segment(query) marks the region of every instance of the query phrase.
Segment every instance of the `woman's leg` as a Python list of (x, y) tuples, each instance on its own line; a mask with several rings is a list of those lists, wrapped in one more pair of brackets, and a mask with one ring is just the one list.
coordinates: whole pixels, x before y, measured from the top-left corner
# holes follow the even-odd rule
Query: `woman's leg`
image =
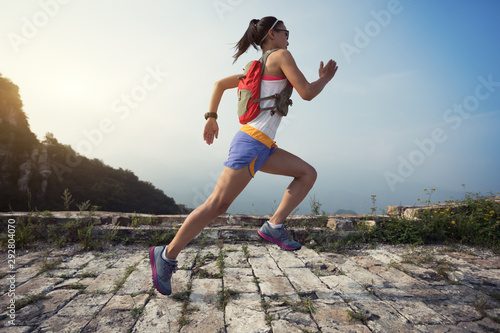
[(226, 212), (229, 207), (234, 200), (243, 190), (252, 178), (246, 166), (236, 170), (226, 167), (223, 171), (219, 179), (213, 192), (207, 200), (200, 206), (193, 211), (186, 219), (172, 241), (168, 246), (166, 252), (167, 259), (175, 259), (182, 249), (204, 229), (208, 223), (218, 216)]
[(282, 149), (277, 149), (268, 159), (260, 170), (267, 173), (294, 177), (294, 179), (287, 188), (280, 204), (277, 210), (272, 217), (269, 222), (275, 224), (282, 224), (291, 212), (300, 204), (314, 184), (317, 177), (316, 170), (310, 165), (298, 157)]

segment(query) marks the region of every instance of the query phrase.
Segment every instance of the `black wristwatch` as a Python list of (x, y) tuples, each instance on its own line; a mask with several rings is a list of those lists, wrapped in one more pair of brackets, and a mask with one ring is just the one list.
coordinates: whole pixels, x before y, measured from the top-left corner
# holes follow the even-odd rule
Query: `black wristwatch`
[(211, 117), (212, 118), (218, 119), (216, 118), (218, 117), (217, 113), (213, 112), (208, 112), (204, 114), (204, 116), (206, 120)]

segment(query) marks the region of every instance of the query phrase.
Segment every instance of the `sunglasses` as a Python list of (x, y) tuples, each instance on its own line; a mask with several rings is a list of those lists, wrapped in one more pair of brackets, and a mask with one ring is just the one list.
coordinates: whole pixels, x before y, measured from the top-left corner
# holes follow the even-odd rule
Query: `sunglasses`
[(285, 29), (280, 29), (274, 28), (273, 30), (277, 31), (279, 32), (284, 31), (287, 39), (288, 41), (289, 35), (289, 31)]

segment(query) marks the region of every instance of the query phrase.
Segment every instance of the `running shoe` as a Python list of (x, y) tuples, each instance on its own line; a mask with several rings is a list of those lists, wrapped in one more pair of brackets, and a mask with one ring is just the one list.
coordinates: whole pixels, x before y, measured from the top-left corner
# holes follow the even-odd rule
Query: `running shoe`
[(291, 251), (298, 250), (301, 248), (301, 245), (297, 242), (291, 239), (288, 232), (284, 226), (280, 228), (276, 229), (270, 227), (269, 222), (265, 222), (258, 232), (261, 237), (282, 247), (283, 249)]
[(162, 258), (162, 254), (166, 246), (156, 246), (151, 248), (150, 253), (150, 261), (152, 269), (153, 284), (160, 293), (164, 295), (170, 295), (172, 291), (171, 288), (171, 279), (172, 275), (177, 269), (177, 260), (171, 260), (167, 261)]

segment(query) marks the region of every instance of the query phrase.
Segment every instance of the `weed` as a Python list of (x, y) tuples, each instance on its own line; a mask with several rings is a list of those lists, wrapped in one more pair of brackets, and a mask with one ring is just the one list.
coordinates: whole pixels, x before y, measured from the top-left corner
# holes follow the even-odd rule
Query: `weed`
[[(28, 218), (20, 217), (16, 225), (16, 231), (14, 237), (16, 244), (16, 248), (22, 249), (23, 248), (28, 248), (35, 245), (35, 241), (42, 240), (44, 239), (43, 231), (46, 227), (37, 228), (36, 223), (37, 218), (41, 215), (45, 215), (51, 214), (47, 212), (34, 214), (31, 208), (31, 193), (29, 189), (27, 189), (27, 196), (28, 200), (27, 204), (29, 213), (27, 217)], [(2, 233), (0, 237), (0, 244), (2, 247), (7, 244), (9, 238), (6, 233)]]
[(387, 267), (389, 270), (389, 268), (393, 268), (398, 270), (412, 277), (414, 277), (414, 274), (410, 271), (407, 269), (402, 265), (393, 261), (391, 261)]
[(97, 243), (91, 238), (92, 230), (94, 225), (93, 221), (89, 226), (84, 227), (81, 229), (77, 231), (79, 240), (80, 240), (81, 244), (81, 249), (84, 250), (94, 249), (97, 247)]
[(49, 262), (47, 257), (44, 257), (42, 264), (42, 266), (38, 274), (40, 274), (56, 269), (62, 261), (60, 258), (51, 262)]
[(376, 211), (377, 207), (376, 206), (376, 195), (371, 195), (372, 206), (371, 209), (371, 215), (374, 215)]
[(206, 254), (201, 258), (202, 263), (203, 262), (206, 262), (204, 261), (215, 259), (215, 255), (211, 252), (210, 252)]
[(261, 299), (261, 306), (264, 311), (266, 311), (271, 308), (271, 305), (269, 301), (265, 301), (264, 299)]
[(88, 200), (79, 204), (77, 204), (78, 209), (79, 207), (80, 212), (86, 211), (90, 208), (91, 204), (90, 200)]
[(63, 193), (61, 197), (63, 199), (64, 209), (65, 211), (69, 211), (70, 210), (70, 206), (74, 201), (71, 194), (70, 193), (68, 188), (66, 188)]
[(265, 320), (267, 325), (271, 325), (271, 322), (276, 319), (275, 318), (273, 315), (267, 314), (266, 313)]
[(225, 266), (225, 262), (224, 259), (225, 255), (225, 251), (221, 248), (219, 252), (219, 254), (217, 260), (217, 266), (219, 269), (221, 275), (223, 275), (224, 270)]
[(435, 258), (433, 253), (430, 253), (424, 250), (425, 251), (420, 251), (404, 253), (402, 256), (402, 263), (419, 264), (428, 264), (433, 263), (435, 262)]
[(131, 226), (134, 227), (141, 225), (157, 225), (159, 222), (160, 221), (156, 218), (151, 217), (153, 216), (138, 216), (134, 214), (131, 218)]
[(206, 232), (202, 232), (199, 238), (200, 238), (199, 243), (200, 247), (203, 248), (206, 246), (207, 237), (208, 233)]
[(316, 276), (320, 277), (324, 276), (328, 276), (332, 274), (331, 273), (327, 271), (325, 271), (319, 268), (315, 268), (314, 273)]
[(150, 238), (148, 241), (148, 245), (153, 246), (160, 244), (168, 244), (172, 241), (176, 234), (176, 229), (172, 229), (167, 231), (161, 232), (157, 231), (151, 234)]
[[(65, 274), (61, 274), (56, 277), (58, 277), (64, 279), (68, 279), (72, 277), (71, 275)], [(59, 282), (59, 283), (63, 283), (61, 282), (63, 281)], [(56, 284), (58, 284), (57, 281)]]
[(254, 276), (253, 281), (256, 285), (259, 290), (260, 290), (260, 281), (258, 277)]
[(21, 300), (15, 302), (15, 307), (16, 311), (17, 311), (22, 308), (39, 300), (45, 299), (49, 299), (52, 297), (42, 294), (33, 294), (35, 295), (31, 295)]
[(81, 290), (82, 291), (86, 289), (86, 286), (82, 285), (81, 283), (77, 282), (78, 283), (68, 285), (68, 288), (71, 289)]
[(140, 317), (143, 313), (145, 308), (145, 306), (142, 306), (138, 307), (133, 307), (132, 310), (132, 314), (134, 318), (136, 318)]
[(35, 239), (34, 231), (34, 227), (32, 225), (32, 220), (33, 214), (31, 211), (27, 219), (21, 218), (20, 219), (18, 224), (15, 236), (16, 243), (16, 247), (25, 248), (32, 244)]
[(224, 310), (226, 306), (232, 299), (236, 299), (240, 294), (240, 292), (233, 290), (225, 288), (222, 286), (221, 290), (219, 290), (217, 297), (217, 306), (219, 310)]
[(62, 248), (67, 241), (67, 237), (64, 235), (58, 235), (55, 233), (49, 235), (49, 238), (54, 239), (54, 244), (56, 248)]
[(125, 274), (122, 278), (114, 282), (115, 288), (113, 289), (113, 293), (116, 293), (124, 284), (127, 279), (130, 275), (136, 268), (135, 266), (130, 266), (130, 265), (126, 267)]
[(172, 295), (171, 298), (172, 298), (177, 301), (184, 302), (189, 302), (190, 298), (190, 292), (186, 291), (181, 291), (183, 292), (179, 292)]
[(248, 250), (248, 245), (244, 245), (242, 249), (243, 249), (244, 256), (247, 261), (248, 261), (250, 254)]
[[(316, 199), (314, 194), (311, 198), (310, 196), (310, 203), (311, 213), (314, 215), (321, 215), (320, 210), (322, 203), (321, 203), (317, 200)], [(325, 214), (325, 212), (322, 213)]]
[(98, 274), (92, 271), (85, 271), (81, 274), (81, 278), (94, 278), (98, 276)]
[(362, 284), (360, 288), (365, 291), (372, 295), (376, 294), (375, 293), (372, 287), (372, 285), (366, 284)]
[(90, 294), (97, 295), (103, 295), (107, 293), (106, 291), (102, 289), (97, 289), (99, 290), (96, 290), (92, 292), (88, 293)]
[(279, 299), (279, 295), (276, 293), (274, 294), (269, 296), (270, 300), (275, 301), (277, 301)]
[(347, 310), (348, 316), (349, 316), (351, 320), (356, 320), (361, 322), (366, 325), (367, 324), (367, 320), (368, 318), (366, 314), (362, 312)]
[(190, 305), (190, 297), (192, 290), (192, 279), (188, 284), (187, 289), (185, 292), (181, 293), (177, 293), (178, 300), (182, 300), (183, 302), (182, 306), (181, 315), (178, 322), (179, 324), (179, 328), (181, 329), (190, 322), (189, 319), (189, 315), (194, 312), (198, 309)]
[(449, 275), (449, 272), (453, 271), (453, 268), (451, 264), (447, 262), (438, 262), (438, 264), (435, 268), (436, 273), (442, 277), (445, 280), (451, 283), (453, 283)]
[(293, 311), (298, 312), (312, 314), (317, 312), (317, 311), (314, 306), (312, 299), (310, 296), (304, 297), (304, 295), (300, 296), (300, 294), (299, 293), (300, 300), (298, 301), (292, 301), (286, 298), (283, 303), (284, 306), (289, 306)]
[[(401, 263), (413, 264), (414, 265), (421, 266), (425, 265), (425, 267), (434, 269), (436, 273), (449, 283), (452, 284), (459, 284), (459, 282), (451, 279), (449, 275), (450, 272), (454, 271), (455, 268), (452, 263), (444, 259), (436, 259), (434, 253), (430, 253), (424, 249), (420, 251), (415, 251), (406, 253), (402, 255), (402, 259)], [(405, 273), (409, 274), (409, 272), (400, 265), (393, 265), (391, 262), (391, 266), (405, 272)]]
[(208, 278), (212, 277), (212, 276), (208, 271), (204, 269), (199, 268), (197, 269), (193, 269), (194, 276), (195, 276), (201, 279)]
[(481, 299), (476, 298), (476, 299), (472, 304), (474, 307), (483, 317), (486, 316), (486, 310), (491, 308), (490, 305), (489, 307), (485, 298), (479, 298)]

